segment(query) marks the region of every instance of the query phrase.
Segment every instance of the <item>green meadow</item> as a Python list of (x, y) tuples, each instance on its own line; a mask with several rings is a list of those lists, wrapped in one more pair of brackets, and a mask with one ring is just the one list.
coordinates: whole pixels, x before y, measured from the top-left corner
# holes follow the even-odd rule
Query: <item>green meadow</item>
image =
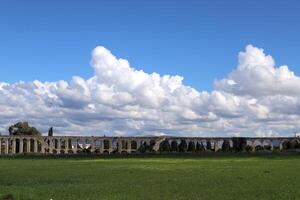
[(86, 200), (105, 199), (109, 200), (116, 199), (160, 199), (164, 200), (169, 199), (282, 199), (300, 199), (300, 155), (237, 156), (171, 156), (101, 157), (65, 158), (43, 157), (32, 158), (26, 157), (0, 158), (0, 199), (49, 200), (75, 200), (79, 199)]

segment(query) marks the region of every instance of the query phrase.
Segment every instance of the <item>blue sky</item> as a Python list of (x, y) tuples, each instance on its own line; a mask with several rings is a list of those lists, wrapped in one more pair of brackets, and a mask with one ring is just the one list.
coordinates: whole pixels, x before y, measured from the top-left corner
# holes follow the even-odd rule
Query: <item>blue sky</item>
[[(10, 125), (19, 121), (28, 121), (44, 133), (52, 126), (59, 135), (166, 135), (203, 136), (234, 136), (238, 135), (251, 136), (267, 136), (290, 135), (300, 131), (300, 62), (298, 54), (300, 50), (300, 4), (296, 1), (243, 1), (239, 0), (215, 1), (140, 1), (88, 1), (54, 0), (50, 1), (30, 0), (23, 1), (9, 0), (1, 0), (0, 8), (0, 132), (5, 133)], [(129, 63), (119, 58), (128, 59)]]
[(117, 56), (128, 59), (133, 67), (149, 72), (157, 72), (161, 74), (178, 74), (184, 77), (184, 83), (200, 90), (213, 90), (213, 80), (223, 78), (237, 66), (237, 60), (238, 52), (243, 50), (247, 44), (252, 44), (262, 48), (273, 56), (278, 65), (288, 64), (290, 69), (300, 75), (300, 60), (297, 54), (300, 50), (300, 26), (300, 3), (296, 1), (154, 1), (40, 1), (30, 0), (26, 1), (2, 0), (0, 4), (0, 81), (12, 83), (21, 80), (29, 81), (37, 79), (43, 81), (70, 80), (73, 75), (79, 75), (85, 78), (89, 77), (94, 73), (89, 64), (91, 50), (98, 45), (102, 45), (109, 49)]

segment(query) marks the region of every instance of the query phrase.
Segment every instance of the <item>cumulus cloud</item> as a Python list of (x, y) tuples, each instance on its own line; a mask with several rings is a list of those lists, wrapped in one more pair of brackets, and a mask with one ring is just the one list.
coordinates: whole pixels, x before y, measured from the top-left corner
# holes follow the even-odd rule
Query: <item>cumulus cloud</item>
[(50, 126), (54, 126), (57, 134), (66, 135), (176, 135), (203, 136), (254, 135), (266, 136), (275, 135), (289, 135), (299, 128), (300, 112), (299, 114), (300, 100), (299, 94), (300, 78), (290, 71), (287, 66), (281, 66), (276, 69), (274, 60), (261, 49), (248, 45), (245, 51), (239, 54), (239, 63), (236, 69), (224, 79), (215, 81), (215, 90), (210, 92), (200, 91), (183, 84), (183, 77), (179, 76), (162, 75), (155, 73), (146, 73), (131, 66), (127, 60), (115, 57), (108, 49), (101, 46), (96, 47), (92, 52), (91, 66), (94, 70), (94, 76), (86, 80), (77, 76), (73, 77), (71, 81), (43, 82), (37, 81), (8, 84), (0, 81), (0, 131), (4, 132), (10, 124), (20, 120), (28, 121), (45, 133)]

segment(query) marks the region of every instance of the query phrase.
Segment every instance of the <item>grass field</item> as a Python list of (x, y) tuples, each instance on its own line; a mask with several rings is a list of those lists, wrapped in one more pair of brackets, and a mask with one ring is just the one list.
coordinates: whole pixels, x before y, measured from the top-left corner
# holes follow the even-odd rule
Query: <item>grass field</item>
[(221, 156), (205, 157), (161, 156), (118, 158), (37, 158), (0, 158), (0, 196), (11, 194), (14, 199), (55, 200), (69, 199), (74, 200), (80, 199), (84, 200), (91, 199), (176, 199), (300, 199), (300, 156), (276, 156)]

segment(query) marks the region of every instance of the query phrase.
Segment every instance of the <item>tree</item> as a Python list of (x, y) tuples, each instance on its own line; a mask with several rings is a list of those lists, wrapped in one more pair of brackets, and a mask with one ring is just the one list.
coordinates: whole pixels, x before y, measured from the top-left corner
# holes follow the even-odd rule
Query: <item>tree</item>
[(187, 144), (185, 140), (183, 139), (182, 139), (180, 144), (179, 147), (179, 151), (182, 152), (186, 152), (187, 150)]
[(227, 152), (230, 150), (230, 143), (228, 139), (224, 139), (222, 146), (222, 151)]
[(150, 145), (148, 146), (148, 150), (151, 152), (155, 151), (153, 149), (153, 147), (154, 147), (156, 143), (155, 140), (150, 140)]
[(246, 138), (240, 137), (236, 137), (234, 138), (233, 139), (233, 148), (235, 152), (238, 152), (246, 150), (247, 142)]
[(173, 140), (171, 143), (171, 151), (174, 152), (178, 152), (178, 145), (176, 140)]
[(187, 151), (190, 152), (195, 152), (196, 147), (195, 149), (195, 143), (192, 141), (190, 141), (188, 145), (188, 147)]
[(160, 150), (158, 151), (165, 152), (170, 152), (171, 148), (168, 140), (164, 140), (164, 141), (160, 143)]
[(37, 135), (41, 135), (41, 133), (34, 127), (30, 127), (28, 123), (29, 122), (19, 122), (9, 127), (9, 134), (12, 135), (31, 135), (35, 136)]
[(53, 127), (51, 127), (48, 132), (48, 136), (53, 136)]
[(139, 148), (138, 149), (139, 152), (144, 153), (146, 152), (146, 143), (145, 145), (146, 142), (142, 143), (141, 143)]
[(211, 142), (208, 140), (206, 144), (206, 148), (207, 150), (211, 150)]
[(202, 142), (199, 143), (198, 141), (196, 144), (196, 152), (198, 152), (205, 151), (205, 150), (204, 146)]

